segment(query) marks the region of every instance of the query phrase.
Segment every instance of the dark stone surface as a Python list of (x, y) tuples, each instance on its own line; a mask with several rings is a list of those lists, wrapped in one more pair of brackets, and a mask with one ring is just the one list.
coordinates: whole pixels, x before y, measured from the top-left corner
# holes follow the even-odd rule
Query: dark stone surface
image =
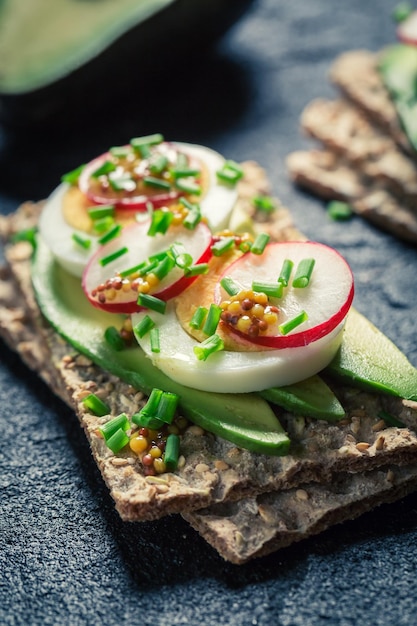
[[(417, 554), (417, 496), (411, 496), (291, 548), (239, 568), (225, 563), (178, 516), (147, 524), (124, 524), (119, 520), (74, 416), (22, 365), (16, 356), (0, 344), (0, 624), (10, 626), (147, 624), (157, 626), (184, 624), (242, 626), (279, 624), (283, 626), (337, 625), (400, 626), (416, 624), (415, 565)], [(395, 38), (390, 13), (396, 3), (385, 0), (352, 0), (340, 3), (329, 0), (292, 1), (260, 0), (211, 53), (188, 68), (182, 81), (180, 71), (167, 77), (159, 67), (151, 84), (138, 83), (120, 95), (119, 103), (88, 112), (66, 111), (61, 120), (18, 132), (5, 128), (0, 129), (0, 203), (3, 214), (11, 211), (23, 200), (44, 198), (59, 181), (60, 175), (115, 144), (126, 142), (131, 136), (160, 131), (168, 138), (207, 144), (233, 159), (255, 158), (268, 170), (276, 193), (293, 210), (298, 226), (311, 238), (334, 245), (349, 259), (356, 277), (356, 306), (377, 324), (417, 364), (416, 319), (416, 249), (356, 219), (344, 224), (328, 220), (321, 202), (293, 188), (285, 175), (284, 160), (288, 152), (307, 144), (298, 131), (298, 117), (304, 105), (313, 97), (333, 94), (325, 75), (333, 58), (341, 51), (362, 47), (377, 49)]]

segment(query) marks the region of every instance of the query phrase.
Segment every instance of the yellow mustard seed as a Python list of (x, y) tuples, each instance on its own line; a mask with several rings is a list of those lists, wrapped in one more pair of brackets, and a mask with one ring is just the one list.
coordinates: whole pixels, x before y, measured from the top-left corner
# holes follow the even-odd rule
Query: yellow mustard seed
[(237, 328), (240, 332), (247, 333), (249, 329), (251, 326), (252, 322), (249, 316), (245, 315), (241, 317), (240, 317), (236, 325)]
[(159, 457), (154, 459), (153, 466), (157, 474), (162, 474), (166, 472), (166, 465), (163, 459), (164, 458)]
[(157, 446), (152, 446), (149, 452), (149, 453), (153, 459), (159, 458), (162, 456), (162, 452), (160, 448)]
[(261, 319), (264, 317), (264, 307), (260, 304), (256, 304), (252, 307), (251, 311), (251, 315), (256, 318)]
[(261, 292), (255, 292), (253, 298), (255, 303), (258, 304), (265, 306), (268, 304), (268, 297), (265, 293)]
[(228, 311), (232, 313), (239, 314), (241, 313), (241, 305), (239, 301), (238, 300), (234, 300), (229, 304), (228, 309)]
[(139, 454), (143, 452), (147, 449), (148, 445), (148, 441), (147, 438), (142, 435), (138, 435), (136, 434), (130, 438), (129, 447), (130, 445), (131, 450), (137, 454)]
[(146, 277), (146, 281), (148, 284), (150, 288), (154, 287), (160, 282), (159, 279), (154, 273), (150, 272)]

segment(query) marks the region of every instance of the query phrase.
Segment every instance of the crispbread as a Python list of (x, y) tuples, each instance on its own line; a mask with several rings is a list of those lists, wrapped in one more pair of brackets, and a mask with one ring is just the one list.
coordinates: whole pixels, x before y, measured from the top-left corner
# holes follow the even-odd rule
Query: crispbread
[[(87, 412), (82, 401), (86, 394), (93, 392), (104, 396), (111, 407), (112, 415), (135, 412), (144, 402), (143, 394), (104, 371), (63, 341), (42, 318), (33, 295), (30, 277), (30, 245), (24, 242), (7, 247), (5, 254), (9, 265), (0, 274), (0, 334), (28, 365), (45, 379), (51, 389), (74, 409), (88, 437), (93, 454), (122, 519), (136, 521), (153, 519), (172, 513), (190, 514), (205, 507), (219, 506), (227, 502), (255, 497), (264, 492), (279, 493), (313, 483), (330, 484), (336, 473), (365, 473), (374, 468), (385, 468), (392, 463), (406, 467), (417, 459), (417, 437), (413, 429), (417, 423), (417, 409), (414, 403), (408, 403), (396, 398), (387, 398), (336, 385), (334, 389), (348, 411), (346, 419), (337, 424), (311, 420), (280, 411), (279, 417), (293, 440), (291, 454), (286, 457), (270, 457), (251, 453), (194, 426), (190, 426), (183, 437), (181, 447), (183, 458), (177, 473), (145, 478), (136, 456), (127, 450), (116, 456), (107, 448), (97, 431), (98, 426), (109, 417), (99, 418)], [(200, 531), (215, 546), (222, 544), (221, 554), (237, 562), (256, 556), (280, 545), (271, 540), (271, 528), (262, 544), (262, 548), (246, 549), (242, 557), (233, 557), (234, 532), (229, 536), (201, 525)], [(240, 202), (249, 210), (248, 199), (261, 189), (265, 193), (269, 189), (264, 173), (256, 164), (245, 164), (245, 181), (240, 187)], [(0, 220), (0, 231), (6, 239), (22, 227), (35, 224), (41, 205), (26, 204), (15, 215)], [(292, 226), (290, 213), (281, 207), (273, 218), (262, 224), (262, 229), (268, 227), (276, 239), (301, 238), (300, 233)], [(343, 502), (338, 503), (328, 500), (328, 514), (317, 528), (321, 528), (351, 516)], [(369, 494), (364, 500), (355, 489), (345, 488), (358, 514), (378, 499), (370, 480)], [(378, 415), (381, 409), (387, 409), (409, 427), (388, 429)], [(315, 531), (305, 527), (292, 539), (288, 534), (287, 543)], [(414, 475), (412, 471), (404, 483), (404, 489), (413, 486)], [(332, 512), (336, 507), (342, 511), (338, 518)], [(280, 525), (276, 524), (272, 534), (280, 533)], [(380, 491), (382, 500), (388, 494)], [(311, 509), (310, 518), (316, 514)]]

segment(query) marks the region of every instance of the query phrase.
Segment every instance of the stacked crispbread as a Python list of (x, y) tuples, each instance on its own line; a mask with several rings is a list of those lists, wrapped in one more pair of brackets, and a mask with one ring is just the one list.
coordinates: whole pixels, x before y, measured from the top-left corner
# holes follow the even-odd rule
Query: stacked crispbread
[(408, 242), (417, 242), (417, 168), (416, 155), (401, 127), (393, 104), (378, 72), (378, 54), (361, 50), (344, 53), (334, 63), (330, 72), (330, 79), (340, 92), (341, 98), (334, 100), (317, 99), (306, 106), (301, 118), (301, 127), (306, 134), (318, 142), (318, 148), (294, 152), (288, 156), (287, 163), (290, 176), (299, 185), (326, 199), (340, 199), (350, 204), (354, 212), (374, 223), (381, 228)]
[[(125, 450), (116, 456), (107, 448), (97, 431), (99, 425), (109, 417), (99, 418), (88, 412), (82, 401), (86, 394), (93, 392), (105, 398), (113, 415), (136, 412), (145, 400), (142, 393), (104, 371), (63, 341), (42, 317), (33, 294), (30, 275), (30, 245), (25, 242), (5, 246), (7, 265), (0, 272), (0, 335), (10, 347), (18, 352), (25, 363), (45, 380), (52, 390), (74, 409), (88, 437), (94, 457), (122, 518), (128, 521), (152, 520), (173, 513), (180, 513), (226, 559), (236, 563), (242, 563), (317, 533), (332, 525), (357, 516), (381, 503), (395, 500), (417, 487), (417, 404), (396, 398), (371, 394), (348, 387), (330, 383), (346, 410), (346, 417), (338, 424), (314, 420), (280, 410), (278, 414), (292, 441), (290, 455), (283, 457), (268, 457), (244, 450), (193, 425), (188, 426), (181, 443), (181, 462), (176, 473), (152, 477), (143, 475), (142, 466), (133, 452)], [(251, 199), (260, 192), (270, 193), (264, 172), (255, 164), (247, 162), (244, 166), (245, 176), (239, 187), (241, 208), (250, 211)], [(299, 239), (301, 235), (292, 224), (290, 213), (282, 206), (273, 215), (263, 219), (261, 230), (269, 229), (275, 240)], [(15, 214), (0, 220), (0, 232), (7, 241), (13, 232), (35, 224), (41, 207), (28, 202)], [(403, 423), (404, 427), (389, 427), (379, 416), (384, 409)]]

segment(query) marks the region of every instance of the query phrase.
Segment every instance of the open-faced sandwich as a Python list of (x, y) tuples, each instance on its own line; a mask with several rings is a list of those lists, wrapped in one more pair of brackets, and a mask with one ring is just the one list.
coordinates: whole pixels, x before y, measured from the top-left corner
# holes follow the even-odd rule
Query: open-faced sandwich
[(305, 134), (319, 143), (314, 149), (298, 151), (289, 155), (287, 162), (290, 175), (297, 184), (330, 201), (329, 210), (334, 217), (344, 219), (353, 211), (402, 239), (413, 243), (417, 242), (417, 174), (416, 157), (417, 141), (415, 128), (416, 108), (417, 50), (417, 11), (403, 16), (397, 30), (399, 42), (376, 52), (357, 50), (346, 52), (336, 59), (330, 70), (330, 79), (341, 95), (335, 100), (318, 98), (307, 105), (301, 116), (301, 126)]
[(255, 162), (236, 164), (201, 146), (167, 142), (159, 135), (131, 139), (128, 145), (118, 146), (67, 175), (45, 203), (25, 205), (0, 222), (7, 264), (2, 270), (0, 285), (0, 334), (77, 414), (90, 442), (92, 452), (123, 520), (149, 520), (179, 512), (227, 559), (238, 564), (295, 542), (415, 489), (417, 482), (417, 370), (381, 332), (353, 307), (354, 278), (348, 264), (335, 249), (306, 239), (293, 225), (289, 211), (273, 198), (264, 172)]

